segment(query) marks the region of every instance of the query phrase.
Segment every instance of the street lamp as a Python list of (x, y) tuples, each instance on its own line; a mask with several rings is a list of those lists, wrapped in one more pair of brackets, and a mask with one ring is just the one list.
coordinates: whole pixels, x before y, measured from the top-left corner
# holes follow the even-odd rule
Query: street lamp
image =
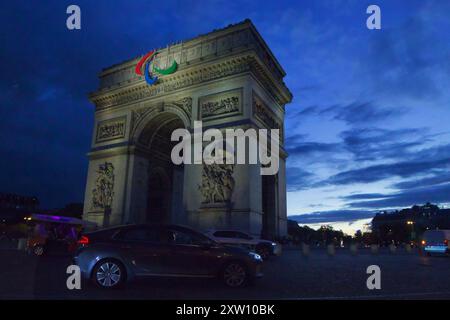
[(414, 225), (414, 221), (408, 220), (406, 223), (406, 224), (411, 226), (410, 239), (410, 241), (413, 241), (415, 239), (416, 233), (415, 235)]

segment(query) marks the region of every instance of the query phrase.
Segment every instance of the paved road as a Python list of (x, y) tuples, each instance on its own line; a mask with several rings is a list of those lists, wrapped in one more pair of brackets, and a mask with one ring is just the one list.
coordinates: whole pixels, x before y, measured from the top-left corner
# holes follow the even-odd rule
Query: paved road
[[(333, 256), (328, 256), (324, 250), (313, 250), (309, 256), (304, 258), (298, 250), (286, 250), (281, 257), (271, 259), (264, 264), (265, 277), (251, 287), (240, 289), (230, 289), (225, 287), (218, 281), (202, 279), (150, 279), (130, 285), (122, 290), (106, 291), (84, 285), (82, 290), (69, 291), (65, 286), (66, 280), (65, 268), (69, 263), (69, 259), (62, 257), (32, 258), (21, 252), (10, 250), (0, 250), (0, 299), (43, 299), (47, 298), (64, 299), (317, 299), (392, 299), (450, 299), (450, 258), (442, 257), (423, 257), (414, 252), (399, 251), (394, 254), (384, 251), (374, 255), (367, 251), (361, 252), (355, 257), (347, 251), (339, 251)], [(366, 286), (366, 267), (373, 264), (381, 266), (381, 290), (368, 290)]]

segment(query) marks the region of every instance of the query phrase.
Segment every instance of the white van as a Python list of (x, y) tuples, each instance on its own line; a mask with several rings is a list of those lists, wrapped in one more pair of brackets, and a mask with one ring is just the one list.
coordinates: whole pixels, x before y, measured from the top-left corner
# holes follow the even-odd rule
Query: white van
[(422, 243), (421, 241), (424, 252), (428, 254), (435, 253), (441, 254), (445, 254), (450, 252), (449, 246), (450, 236), (450, 230), (428, 230), (424, 232)]

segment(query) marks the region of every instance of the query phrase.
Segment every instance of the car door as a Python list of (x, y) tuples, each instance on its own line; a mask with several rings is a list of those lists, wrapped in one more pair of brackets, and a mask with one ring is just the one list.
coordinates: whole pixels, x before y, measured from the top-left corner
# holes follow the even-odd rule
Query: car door
[(160, 228), (143, 226), (141, 227), (137, 227), (129, 228), (120, 233), (117, 237), (122, 254), (127, 257), (128, 260), (135, 270), (136, 275), (152, 275), (165, 274), (167, 271), (168, 257), (170, 254), (170, 249), (167, 241), (165, 241)]
[(236, 232), (236, 237), (240, 239), (240, 243), (241, 243), (248, 246), (252, 246), (256, 244), (257, 242), (254, 241), (253, 237), (252, 237), (247, 234), (243, 232)]
[(252, 243), (248, 238), (247, 234), (242, 234), (245, 236), (242, 236), (240, 232), (234, 231), (218, 231), (214, 233), (214, 235), (218, 240), (221, 243), (234, 246), (241, 247), (248, 249), (250, 249), (253, 247)]
[(239, 239), (236, 238), (235, 232), (231, 231), (217, 231), (214, 233), (214, 237), (221, 243), (233, 245), (238, 245), (239, 243)]
[(173, 274), (180, 275), (205, 276), (215, 275), (222, 258), (222, 254), (218, 246), (212, 241), (205, 236), (189, 230), (179, 229), (169, 229), (172, 235), (173, 241), (171, 245), (172, 251), (170, 258), (170, 269)]

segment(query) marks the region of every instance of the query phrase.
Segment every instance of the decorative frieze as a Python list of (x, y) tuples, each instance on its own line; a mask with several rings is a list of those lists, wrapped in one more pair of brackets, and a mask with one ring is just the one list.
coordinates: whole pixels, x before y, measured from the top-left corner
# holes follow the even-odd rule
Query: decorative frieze
[[(236, 52), (248, 49), (252, 45), (256, 46), (257, 40), (252, 34), (250, 28), (246, 28), (238, 27), (238, 29), (225, 34), (217, 34), (201, 40), (193, 39), (187, 42), (174, 44), (157, 50), (157, 54), (154, 60), (154, 65), (160, 68), (167, 68), (174, 60), (182, 67), (187, 64), (197, 63), (201, 58), (201, 61), (215, 59), (218, 57), (228, 55), (230, 49)], [(134, 66), (141, 57), (107, 68), (101, 75), (101, 88), (106, 88), (121, 84), (129, 83), (141, 79), (134, 72)]]
[(275, 114), (269, 108), (264, 102), (257, 94), (253, 92), (252, 97), (252, 105), (253, 113), (254, 117), (260, 121), (269, 129), (279, 129), (280, 140), (280, 144), (283, 144), (284, 138), (283, 126), (281, 120), (277, 118)]
[(99, 122), (97, 126), (96, 139), (96, 143), (98, 143), (115, 139), (125, 138), (126, 126), (126, 116), (122, 116), (124, 117), (120, 117)]
[(242, 89), (236, 89), (228, 91), (206, 96), (199, 98), (199, 113), (202, 120), (205, 120), (220, 117), (226, 116), (230, 116), (242, 113)]
[(91, 100), (95, 103), (98, 110), (108, 108), (113, 106), (135, 102), (148, 98), (157, 96), (204, 82), (251, 70), (251, 66), (248, 61), (248, 58), (239, 58), (228, 62), (195, 71), (182, 74), (179, 72), (175, 75), (164, 79), (160, 79), (159, 85), (149, 86), (146, 83), (136, 87), (116, 93), (97, 97), (93, 96)]
[(285, 74), (265, 43), (250, 21), (246, 20), (242, 22), (187, 41), (173, 44), (159, 50), (154, 62), (158, 67), (163, 67), (175, 60), (180, 66), (177, 72), (173, 75), (161, 77), (156, 85), (148, 86), (141, 77), (136, 75), (134, 71), (139, 58), (130, 60), (105, 69), (100, 76), (100, 90), (91, 95), (91, 100), (96, 105), (97, 110), (135, 102), (149, 98), (167, 94), (182, 89), (205, 82), (245, 72), (251, 71), (279, 105), (286, 105), (293, 97), (282, 80)]

